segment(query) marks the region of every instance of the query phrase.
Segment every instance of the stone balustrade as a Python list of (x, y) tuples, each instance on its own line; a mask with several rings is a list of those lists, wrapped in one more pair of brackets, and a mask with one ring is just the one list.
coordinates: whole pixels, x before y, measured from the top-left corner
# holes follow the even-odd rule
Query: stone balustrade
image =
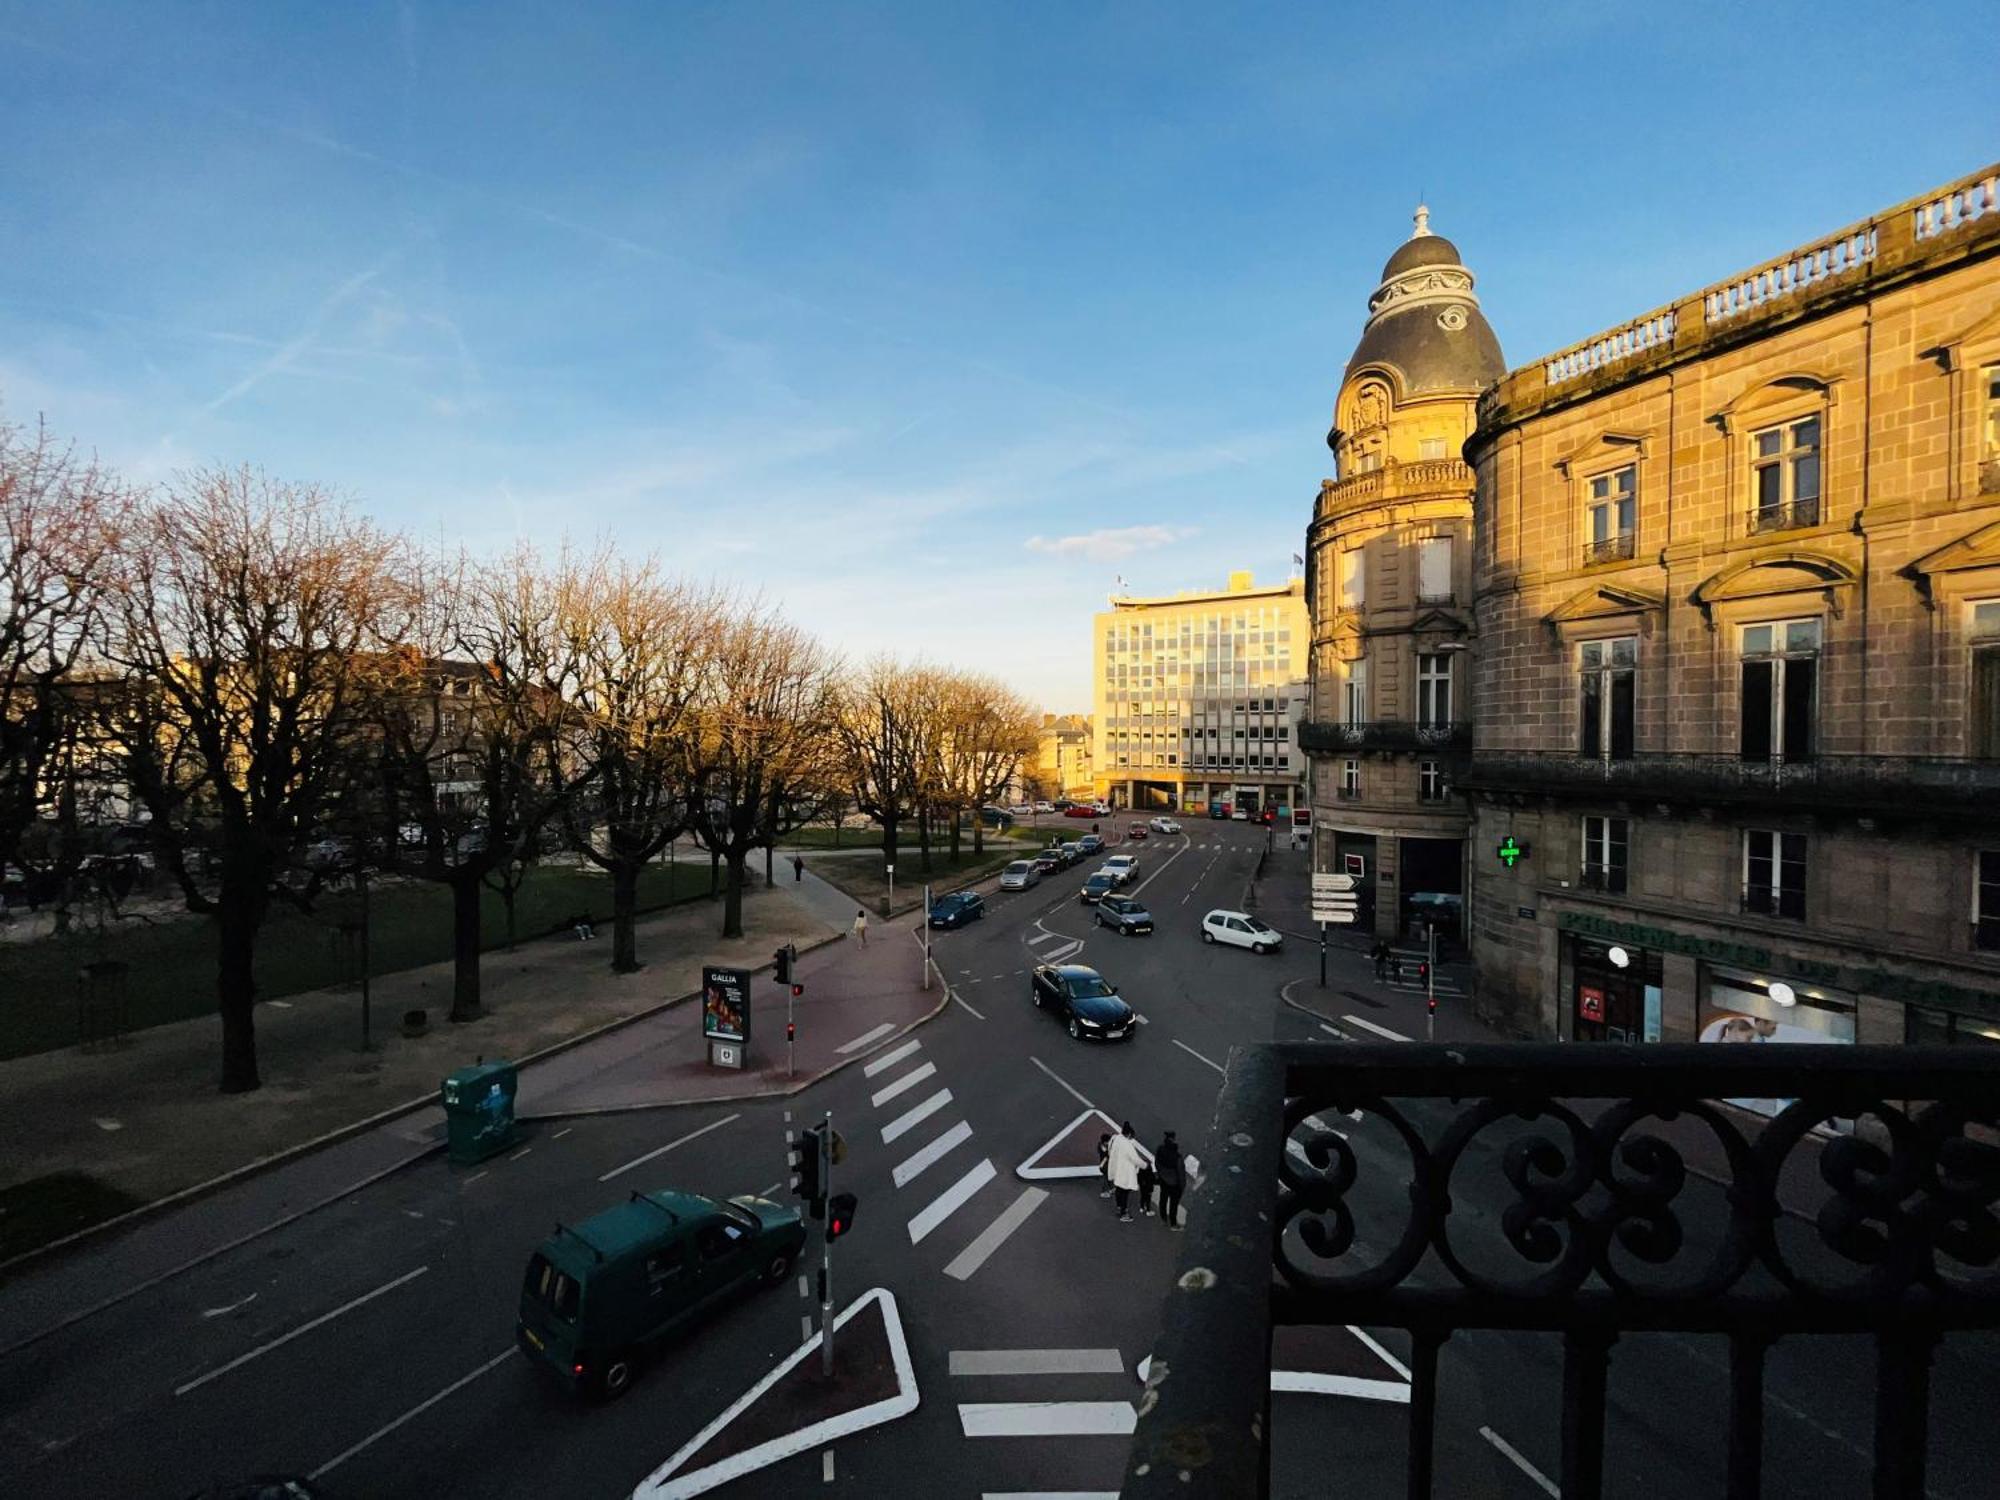
[(1669, 307), (1651, 312), (1620, 327), (1553, 354), (1543, 361), (1546, 381), (1552, 385), (1622, 362), (1659, 345), (1671, 344), (1677, 324), (1676, 311)]
[(1702, 298), (1706, 322), (1712, 326), (1793, 296), (1806, 289), (1855, 272), (1875, 258), (1878, 237), (1873, 223), (1844, 231), (1826, 242), (1799, 250), (1703, 292)]
[(1953, 185), (1928, 201), (1919, 202), (1913, 210), (1913, 236), (1919, 242), (1932, 239), (2000, 211), (2000, 172), (1989, 171), (1983, 175)]

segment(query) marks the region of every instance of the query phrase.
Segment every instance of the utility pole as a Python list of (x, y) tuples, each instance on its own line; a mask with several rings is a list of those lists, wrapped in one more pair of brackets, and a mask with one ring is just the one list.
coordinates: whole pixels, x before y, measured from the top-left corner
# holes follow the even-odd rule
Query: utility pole
[(1326, 985), (1326, 972), (1328, 943), (1326, 922), (1322, 921), (1318, 923), (1319, 929), (1319, 987), (1323, 989)]
[[(821, 1372), (823, 1377), (831, 1378), (834, 1366), (833, 1346), (834, 1336), (831, 1293), (831, 1262), (830, 1249), (832, 1238), (829, 1219), (822, 1227), (822, 1263), (819, 1280), (822, 1326), (822, 1349)], [(817, 1148), (821, 1153), (821, 1189), (824, 1194), (831, 1196), (832, 1146), (831, 1110), (827, 1110)]]
[(924, 887), (922, 937), (923, 987), (927, 992), (931, 985), (932, 958), (930, 916), (932, 897), (932, 886), (927, 882)]
[(1427, 1002), (1426, 1041), (1434, 1041), (1434, 1030), (1436, 1007), (1435, 980), (1436, 950), (1436, 928), (1434, 923), (1427, 923), (1427, 960), (1425, 968)]

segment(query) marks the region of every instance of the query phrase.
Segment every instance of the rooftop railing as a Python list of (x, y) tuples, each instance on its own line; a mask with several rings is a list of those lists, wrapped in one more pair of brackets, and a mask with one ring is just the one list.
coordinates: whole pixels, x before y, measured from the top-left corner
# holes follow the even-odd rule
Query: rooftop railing
[[(1432, 1495), (1439, 1426), (1479, 1419), (1439, 1400), (1440, 1354), (1485, 1330), (1537, 1330), (1562, 1338), (1562, 1382), (1547, 1419), (1558, 1428), (1564, 1500), (1598, 1500), (1608, 1445), (1644, 1440), (1644, 1425), (1611, 1426), (1606, 1398), (1615, 1345), (1626, 1334), (1703, 1334), (1727, 1340), (1726, 1424), (1702, 1453), (1701, 1493), (1753, 1500), (1762, 1492), (1766, 1358), (1777, 1341), (1842, 1334), (1874, 1340), (1873, 1494), (1885, 1497), (1924, 1494), (1931, 1357), (1947, 1334), (2000, 1327), (2000, 1053), (1967, 1047), (1289, 1043), (1232, 1050), (1216, 1118), (1201, 1215), (1192, 1220), (1149, 1368), (1122, 1494), (1126, 1500), (1244, 1500), (1269, 1494), (1272, 1328), (1300, 1324), (1404, 1329), (1410, 1338), (1406, 1494)], [(1745, 1098), (1770, 1101), (1775, 1119), (1716, 1103)]]

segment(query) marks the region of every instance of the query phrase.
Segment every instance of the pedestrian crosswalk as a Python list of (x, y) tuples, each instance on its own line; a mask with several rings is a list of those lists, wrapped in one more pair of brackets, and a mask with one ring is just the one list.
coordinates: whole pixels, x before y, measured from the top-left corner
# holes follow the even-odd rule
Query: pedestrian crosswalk
[[(953, 1349), (947, 1356), (953, 1399), (963, 1437), (981, 1444), (981, 1469), (1014, 1482), (981, 1491), (982, 1500), (1114, 1500), (1138, 1414), (1122, 1353), (1114, 1348)], [(1030, 1477), (1048, 1487), (1021, 1486), (1017, 1480)], [(1007, 1444), (1006, 1439), (1040, 1440)], [(1055, 1446), (1048, 1439), (1071, 1439)]]
[(1419, 965), (1427, 960), (1427, 951), (1419, 947), (1391, 948), (1392, 962), (1376, 981), (1390, 989), (1403, 993), (1420, 995), (1434, 993), (1441, 998), (1463, 998), (1466, 992), (1454, 976), (1438, 969), (1428, 986), (1419, 976)]
[(945, 1274), (959, 1280), (969, 1280), (1047, 1198), (1045, 1190), (1030, 1187), (1008, 1198), (987, 1191), (1000, 1175), (988, 1157), (969, 1161), (962, 1151), (974, 1137), (969, 1121), (948, 1118), (954, 1099), (949, 1087), (942, 1087), (937, 1065), (923, 1056), (921, 1043), (911, 1039), (864, 1064), (863, 1075), (881, 1082), (871, 1095), (871, 1108), (894, 1112), (877, 1127), (884, 1147), (911, 1139), (910, 1152), (892, 1165), (891, 1178), (897, 1190), (913, 1192), (906, 1227), (913, 1247), (962, 1223), (968, 1228), (983, 1213), (992, 1215), (943, 1267)]

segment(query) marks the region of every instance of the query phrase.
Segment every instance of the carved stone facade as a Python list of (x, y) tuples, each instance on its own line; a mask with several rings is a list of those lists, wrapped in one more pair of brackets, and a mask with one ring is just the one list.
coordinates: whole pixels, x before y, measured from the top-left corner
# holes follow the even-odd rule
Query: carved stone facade
[(2000, 178), (1990, 169), (1508, 376), (1484, 397), (1467, 455), (1476, 470), (1477, 748), (1460, 783), (1474, 801), (1472, 934), (1477, 1006), (1487, 1018), (1541, 1039), (2000, 1040), (2000, 484), (2000, 278)]

